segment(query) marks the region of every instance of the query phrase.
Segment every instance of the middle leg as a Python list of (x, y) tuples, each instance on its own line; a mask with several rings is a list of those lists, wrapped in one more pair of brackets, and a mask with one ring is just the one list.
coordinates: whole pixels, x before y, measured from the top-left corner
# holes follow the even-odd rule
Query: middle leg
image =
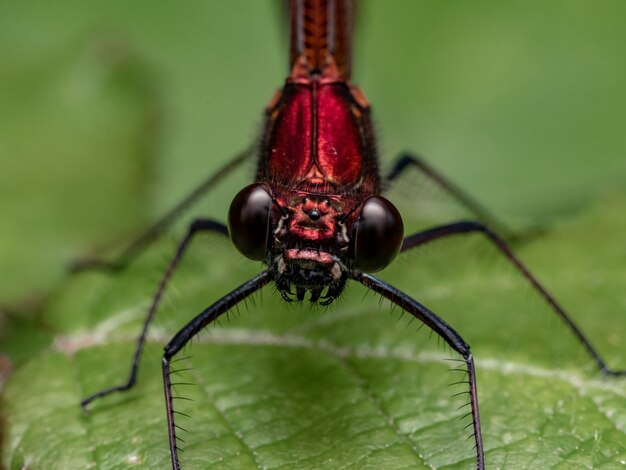
[(563, 307), (559, 304), (555, 298), (538, 280), (512, 251), (506, 242), (494, 231), (480, 222), (470, 221), (461, 221), (426, 230), (405, 238), (401, 250), (403, 252), (446, 237), (471, 233), (482, 233), (516, 269), (542, 298), (547, 302), (550, 307), (566, 324), (596, 363), (601, 372), (610, 375), (619, 376), (626, 375), (626, 370), (610, 369), (590, 341)]
[(162, 296), (171, 278), (188, 247), (193, 238), (200, 232), (213, 232), (222, 235), (228, 236), (227, 228), (223, 224), (206, 219), (197, 219), (191, 223), (185, 236), (180, 243), (165, 272), (162, 277), (147, 314), (140, 334), (137, 340), (135, 352), (132, 359), (131, 368), (128, 378), (124, 383), (106, 388), (95, 393), (85, 398), (80, 402), (84, 410), (94, 400), (108, 395), (112, 393), (125, 391), (135, 386), (142, 353), (146, 338), (149, 326), (155, 314), (160, 302)]

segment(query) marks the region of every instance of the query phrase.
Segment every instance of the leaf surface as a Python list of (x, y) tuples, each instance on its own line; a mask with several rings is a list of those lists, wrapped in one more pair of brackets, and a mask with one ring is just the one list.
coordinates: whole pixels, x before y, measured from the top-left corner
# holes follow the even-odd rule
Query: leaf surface
[[(269, 287), (231, 318), (202, 334), (184, 353), (176, 369), (192, 369), (174, 375), (174, 381), (194, 384), (177, 386), (177, 393), (186, 399), (175, 402), (178, 410), (193, 417), (177, 416), (185, 440), (183, 462), (189, 468), (370, 468), (470, 468), (473, 461), (463, 397), (450, 397), (465, 388), (448, 384), (464, 379), (462, 372), (452, 371), (454, 354), (395, 312), (372, 296), (363, 299), (363, 289), (352, 285), (345, 297), (328, 310), (285, 307)], [(48, 312), (51, 321), (57, 315), (73, 318), (56, 336), (54, 345), (17, 371), (7, 387), (8, 468), (39, 464), (62, 457), (102, 468), (124, 468), (136, 462), (157, 469), (167, 465), (168, 457), (158, 351), (173, 329), (258, 269), (254, 263), (237, 265), (225, 276), (229, 256), (212, 255), (211, 264), (221, 268), (199, 270), (195, 263), (185, 263), (174, 288), (181, 290), (165, 303), (142, 369), (136, 389), (96, 402), (84, 416), (77, 405), (82, 396), (121, 381), (127, 373), (136, 330), (147, 301), (141, 286), (149, 287), (147, 270), (171, 244), (162, 243), (149, 258), (114, 280), (93, 273), (72, 281)], [(415, 254), (424, 268), (413, 274), (406, 266), (384, 273), (387, 279), (405, 278), (400, 284), (419, 286), (413, 294), (451, 322), (472, 345), (477, 365), (486, 454), (490, 467), (616, 468), (625, 457), (626, 383), (622, 380), (601, 378), (570, 334), (496, 254), (484, 248), (480, 261), (472, 248), (469, 267), (429, 282), (427, 266), (451, 259), (445, 249)], [(519, 249), (521, 255), (563, 300), (613, 367), (626, 366), (620, 347), (626, 331), (623, 312), (626, 250), (621, 242), (625, 221), (616, 216), (626, 207), (626, 198), (619, 196), (595, 208), (579, 221), (562, 224)], [(135, 285), (125, 301), (106, 300), (123, 285)], [(598, 234), (584, 252), (577, 250), (592, 228)], [(567, 273), (559, 266), (569, 256)], [(94, 291), (84, 296), (88, 285)], [(589, 283), (600, 276), (603, 282)]]

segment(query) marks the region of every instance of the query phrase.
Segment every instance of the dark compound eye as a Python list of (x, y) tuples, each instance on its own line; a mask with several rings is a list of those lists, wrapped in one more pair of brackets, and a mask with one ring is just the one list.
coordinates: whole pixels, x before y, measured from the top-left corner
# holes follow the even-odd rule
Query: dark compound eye
[(401, 247), (403, 239), (403, 224), (400, 214), (393, 204), (383, 197), (375, 196), (366, 200), (362, 207), (355, 234), (353, 251), (355, 264), (358, 269), (364, 272), (371, 273), (379, 271), (386, 267), (397, 255)]
[(266, 189), (265, 185), (255, 183), (244, 188), (237, 194), (230, 205), (228, 217), (228, 225), (229, 235), (233, 243), (240, 253), (250, 259), (260, 261), (265, 259), (270, 228), (270, 214), (272, 203), (272, 198)]

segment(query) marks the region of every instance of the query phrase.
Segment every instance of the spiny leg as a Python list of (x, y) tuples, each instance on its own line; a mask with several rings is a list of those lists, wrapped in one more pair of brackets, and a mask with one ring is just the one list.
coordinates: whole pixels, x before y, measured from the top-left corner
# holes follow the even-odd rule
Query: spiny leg
[(445, 225), (426, 230), (405, 238), (401, 250), (403, 252), (436, 240), (451, 236), (478, 232), (484, 234), (487, 238), (523, 276), (535, 290), (548, 304), (551, 308), (567, 325), (597, 364), (602, 373), (614, 376), (621, 376), (626, 375), (626, 370), (614, 370), (609, 368), (589, 340), (565, 310), (512, 251), (505, 241), (491, 229), (480, 222), (472, 221), (461, 221), (459, 222)]
[(140, 334), (138, 338), (129, 376), (125, 383), (107, 388), (99, 391), (87, 397), (81, 401), (81, 406), (85, 409), (89, 403), (98, 398), (106, 396), (114, 392), (124, 391), (133, 387), (136, 382), (142, 352), (149, 326), (159, 305), (163, 293), (176, 268), (181, 260), (191, 241), (195, 235), (201, 232), (213, 232), (228, 236), (227, 228), (222, 224), (211, 220), (201, 219), (197, 219), (191, 223), (185, 236), (180, 243), (177, 250), (162, 277), (147, 314)]
[(491, 227), (497, 232), (503, 235), (506, 240), (515, 240), (520, 237), (497, 217), (488, 210), (462, 189), (427, 163), (425, 160), (418, 156), (406, 153), (397, 158), (392, 168), (385, 177), (385, 181), (392, 183), (405, 173), (408, 168), (414, 167), (424, 174), (452, 196), (460, 205), (464, 207), (475, 217)]
[(449, 346), (463, 357), (467, 370), (469, 389), (469, 401), (472, 419), (473, 435), (475, 441), (476, 457), (476, 468), (480, 470), (484, 469), (484, 454), (478, 403), (475, 369), (470, 347), (454, 329), (435, 314), (418, 302), (403, 292), (371, 275), (360, 273), (355, 273), (351, 277), (370, 289), (386, 298), (423, 323), (443, 339)]
[(272, 277), (267, 269), (250, 280), (223, 297), (198, 315), (179, 331), (166, 346), (162, 361), (163, 378), (168, 426), (168, 431), (172, 468), (176, 470), (180, 469), (176, 432), (176, 425), (174, 419), (174, 414), (172, 390), (169, 367), (172, 359), (194, 336), (209, 324), (213, 322), (220, 316), (234, 306), (270, 282)]
[(237, 155), (230, 161), (210, 176), (197, 187), (177, 205), (135, 240), (119, 255), (112, 261), (91, 258), (81, 259), (73, 263), (70, 269), (74, 272), (80, 272), (90, 270), (99, 270), (113, 272), (122, 270), (156, 240), (162, 234), (193, 204), (200, 198), (216, 186), (219, 181), (228, 175), (243, 163), (252, 153), (255, 147), (253, 146)]

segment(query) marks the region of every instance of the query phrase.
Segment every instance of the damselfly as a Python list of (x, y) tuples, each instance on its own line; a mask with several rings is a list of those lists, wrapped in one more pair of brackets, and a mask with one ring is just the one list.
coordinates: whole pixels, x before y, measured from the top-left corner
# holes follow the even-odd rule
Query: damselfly
[[(485, 466), (475, 366), (469, 345), (455, 329), (417, 300), (373, 275), (390, 264), (398, 254), (443, 238), (472, 233), (481, 233), (491, 242), (565, 323), (605, 374), (624, 375), (626, 371), (615, 371), (609, 368), (569, 315), (514, 254), (499, 233), (499, 225), (488, 214), (465, 193), (415, 155), (402, 155), (388, 174), (381, 175), (368, 101), (351, 80), (351, 45), (354, 4), (349, 0), (291, 0), (290, 4), (290, 72), (283, 87), (269, 103), (257, 156), (258, 162), (254, 182), (241, 190), (231, 202), (227, 225), (211, 219), (197, 219), (189, 227), (160, 282), (139, 336), (129, 379), (123, 384), (102, 390), (84, 399), (83, 408), (97, 398), (133, 387), (148, 329), (164, 291), (190, 243), (198, 233), (210, 232), (229, 237), (239, 252), (249, 259), (263, 262), (267, 268), (204, 310), (180, 330), (166, 346), (162, 366), (172, 468), (180, 468), (177, 428), (170, 376), (171, 361), (195, 335), (226, 312), (271, 282), (286, 302), (309, 301), (324, 306), (336, 301), (349, 281), (355, 281), (390, 301), (423, 323), (446, 342), (462, 359), (465, 365), (477, 469)], [(398, 209), (380, 193), (409, 168), (417, 169), (449, 193), (476, 216), (477, 221), (459, 221), (405, 236), (402, 218)], [(249, 152), (244, 152), (216, 173), (112, 263), (91, 263), (86, 266), (117, 268), (125, 266), (191, 203), (214, 187), (217, 181), (245, 161)]]

